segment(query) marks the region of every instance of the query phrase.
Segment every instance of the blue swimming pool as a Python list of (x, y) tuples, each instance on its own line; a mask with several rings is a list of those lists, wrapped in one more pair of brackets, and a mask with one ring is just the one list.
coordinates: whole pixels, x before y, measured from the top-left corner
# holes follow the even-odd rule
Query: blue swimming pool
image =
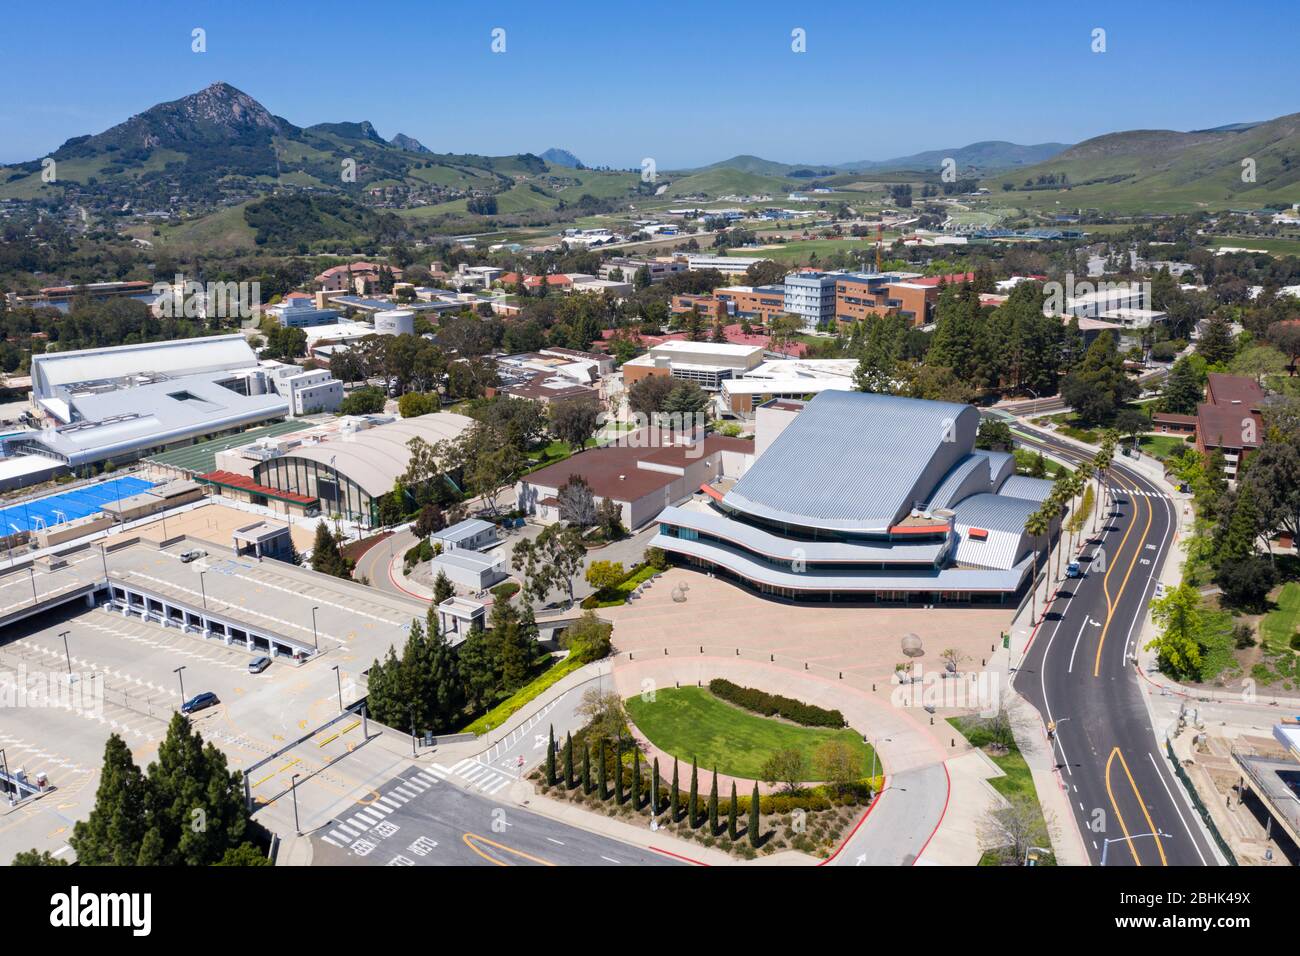
[(0, 509), (0, 535), (52, 526), (94, 514), (106, 503), (140, 493), (153, 487), (153, 483), (136, 477), (121, 477)]

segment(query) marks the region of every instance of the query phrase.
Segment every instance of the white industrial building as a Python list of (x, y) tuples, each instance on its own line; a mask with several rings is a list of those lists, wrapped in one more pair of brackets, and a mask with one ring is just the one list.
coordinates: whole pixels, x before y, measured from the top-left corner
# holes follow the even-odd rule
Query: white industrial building
[(41, 430), (11, 436), (5, 441), (7, 454), (40, 454), (73, 469), (107, 461), (126, 462), (179, 445), (240, 430), (259, 423), (309, 411), (329, 411), (337, 408), (343, 394), (326, 372), (307, 372), (295, 365), (259, 360), (242, 335), (234, 334), (96, 349), (47, 353), (32, 357), (32, 412), (50, 424)]

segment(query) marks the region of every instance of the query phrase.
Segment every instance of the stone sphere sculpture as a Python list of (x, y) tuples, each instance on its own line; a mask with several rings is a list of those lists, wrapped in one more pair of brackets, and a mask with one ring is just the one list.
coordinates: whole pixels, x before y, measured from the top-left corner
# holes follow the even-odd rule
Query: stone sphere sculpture
[(920, 637), (914, 633), (908, 633), (902, 637), (901, 642), (902, 653), (910, 658), (922, 656), (924, 652)]

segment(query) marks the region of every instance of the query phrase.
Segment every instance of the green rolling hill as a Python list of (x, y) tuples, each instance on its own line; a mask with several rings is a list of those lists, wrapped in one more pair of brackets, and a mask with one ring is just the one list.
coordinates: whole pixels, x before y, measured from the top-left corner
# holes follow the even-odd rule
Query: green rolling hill
[[(986, 179), (984, 184), (1008, 203), (1029, 208), (1079, 208), (1118, 212), (1168, 212), (1245, 207), (1254, 208), (1300, 201), (1300, 116), (1300, 112), (1257, 124), (1239, 124), (1207, 131), (1140, 130), (1109, 134), (1082, 142), (1045, 162)], [(1024, 189), (1026, 181), (1037, 183), (1041, 177), (1063, 178), (1070, 188)], [(1254, 181), (1243, 181), (1243, 160), (1254, 160)], [(1005, 181), (1017, 187), (1011, 192), (1002, 192)]]

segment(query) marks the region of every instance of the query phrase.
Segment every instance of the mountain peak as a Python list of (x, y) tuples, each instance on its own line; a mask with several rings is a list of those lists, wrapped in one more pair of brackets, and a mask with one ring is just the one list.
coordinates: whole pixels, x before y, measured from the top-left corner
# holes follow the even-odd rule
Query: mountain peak
[(584, 168), (582, 163), (573, 153), (561, 148), (553, 147), (540, 154), (540, 158), (549, 164), (578, 169)]
[(407, 151), (419, 153), (432, 153), (432, 151), (426, 147), (418, 140), (403, 133), (398, 132), (389, 142), (394, 146)]

